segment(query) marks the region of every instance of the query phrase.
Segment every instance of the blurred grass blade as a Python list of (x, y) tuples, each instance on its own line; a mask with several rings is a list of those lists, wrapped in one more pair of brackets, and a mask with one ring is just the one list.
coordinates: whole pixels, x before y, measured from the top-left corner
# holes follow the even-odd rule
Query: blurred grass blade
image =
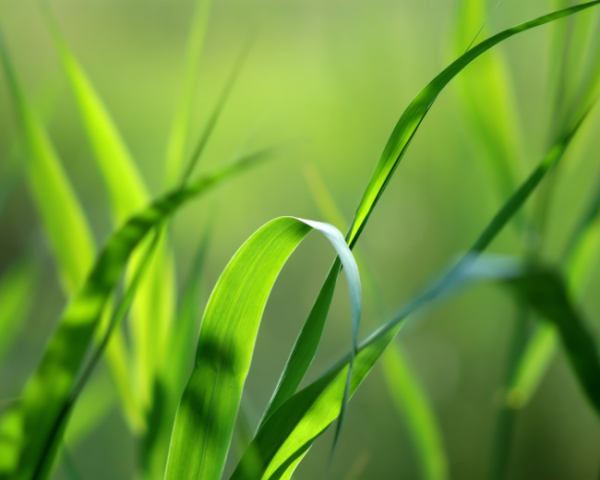
[(30, 309), (31, 305), (31, 300), (34, 295), (34, 289), (38, 275), (38, 270), (30, 260), (25, 259), (17, 262), (4, 272), (0, 280), (0, 364), (23, 324)]
[[(133, 214), (148, 204), (150, 197), (134, 161), (101, 99), (64, 39), (46, 1), (40, 0), (57, 49), (82, 118), (85, 129), (107, 188), (116, 225), (121, 225)], [(139, 288), (132, 319), (137, 391), (140, 395), (139, 402), (143, 405), (150, 403), (152, 383), (169, 330), (174, 311), (175, 283), (174, 265), (172, 255), (163, 239), (157, 250), (150, 271)], [(142, 244), (132, 259), (131, 271), (135, 271), (149, 246)]]
[[(213, 290), (202, 321), (194, 369), (189, 379), (177, 412), (167, 463), (165, 479), (220, 479), (230, 443), (246, 377), (248, 373), (260, 322), (268, 298), (275, 281), (288, 258), (305, 237), (314, 229), (323, 234), (335, 249), (344, 266), (349, 288), (352, 314), (353, 352), (356, 348), (357, 335), (361, 309), (361, 290), (358, 269), (351, 253), (341, 233), (331, 225), (289, 217), (282, 217), (267, 223), (248, 239), (230, 261)], [(337, 398), (338, 407), (345, 396), (343, 390)], [(354, 357), (352, 352), (350, 363)]]
[(52, 14), (46, 0), (40, 0), (53, 39), (73, 94), (80, 112), (86, 132), (103, 176), (107, 185), (113, 213), (118, 226), (126, 221), (132, 213), (141, 210), (149, 201), (149, 195), (133, 160), (105, 106), (82, 68), (66, 43)]
[[(596, 183), (593, 194), (584, 214), (569, 243), (565, 256), (566, 278), (571, 293), (578, 299), (583, 293), (588, 279), (598, 258), (600, 241), (600, 178)], [(510, 386), (507, 396), (507, 404), (513, 408), (521, 408), (525, 406), (537, 389), (555, 353), (558, 342), (557, 333), (552, 323), (548, 322), (539, 322), (519, 361), (514, 379)]]
[(595, 342), (577, 311), (571, 303), (567, 289), (561, 277), (555, 271), (539, 268), (535, 268), (519, 278), (509, 281), (509, 285), (514, 289), (519, 297), (546, 319), (553, 322), (559, 334), (571, 365), (582, 388), (595, 411), (600, 417), (600, 358), (597, 351)]
[(213, 0), (197, 0), (187, 47), (185, 66), (183, 80), (175, 112), (168, 145), (166, 164), (166, 187), (173, 187), (177, 182), (181, 174), (187, 144), (194, 101), (194, 95), (198, 78), (200, 62), (207, 28), (208, 18)]
[[(401, 116), (392, 133), (377, 164), (359, 205), (354, 220), (346, 237), (349, 246), (353, 248), (377, 203), (425, 116), (441, 91), (457, 74), (479, 56), (499, 43), (515, 35), (600, 4), (600, 0), (597, 0), (546, 15), (498, 33), (472, 48), (435, 77), (412, 101)], [(316, 352), (328, 314), (340, 266), (337, 259), (330, 271), (300, 334), (297, 339), (274, 393), (263, 417), (263, 422), (298, 388)], [(530, 179), (532, 190), (546, 173), (547, 167), (542, 165)], [(562, 155), (560, 145), (556, 151), (551, 153), (546, 161), (550, 167)], [(482, 237), (479, 245), (485, 247), (486, 238)], [(498, 218), (498, 222), (502, 223), (506, 219)], [(523, 200), (515, 197), (515, 203)]]
[[(46, 235), (49, 240), (67, 296), (73, 295), (81, 285), (89, 272), (95, 255), (95, 246), (91, 232), (83, 211), (57, 155), (47, 134), (32, 108), (28, 104), (16, 76), (2, 38), (0, 38), (0, 53), (9, 83), (10, 92), (15, 104), (19, 126), (22, 132), (27, 153), (28, 178), (35, 205), (41, 217)], [(118, 332), (110, 346), (109, 363), (116, 377), (128, 377), (122, 332)], [(120, 393), (124, 399), (129, 395), (129, 380), (121, 383)]]
[(9, 91), (14, 102), (19, 126), (23, 136), (28, 158), (27, 163), (27, 171), (29, 186), (44, 227), (45, 232), (56, 259), (61, 279), (66, 291), (73, 292), (81, 285), (91, 266), (94, 256), (94, 243), (82, 209), (45, 130), (25, 97), (12, 66), (3, 40), (0, 36), (0, 55), (8, 83)]
[(88, 279), (72, 300), (63, 315), (56, 331), (49, 343), (37, 369), (25, 388), (19, 404), (4, 415), (0, 427), (0, 475), (11, 472), (13, 479), (28, 479), (38, 467), (46, 444), (61, 411), (68, 399), (82, 366), (105, 304), (121, 277), (132, 252), (149, 232), (187, 202), (234, 175), (255, 164), (264, 157), (264, 152), (259, 152), (202, 176), (188, 187), (163, 196), (142, 212), (131, 219), (111, 236), (101, 253)]
[[(447, 461), (443, 446), (441, 431), (437, 424), (433, 410), (426, 396), (410, 366), (398, 346), (392, 344), (384, 356), (382, 363), (385, 381), (399, 415), (406, 423), (407, 431), (416, 449), (424, 477), (428, 480), (443, 480), (447, 478)], [(337, 225), (345, 225), (344, 218), (316, 168), (312, 166), (304, 171), (314, 199), (321, 213), (326, 220)], [(371, 272), (359, 254), (355, 252), (355, 257), (361, 271), (364, 285), (369, 289), (367, 294), (371, 294), (375, 297), (382, 318), (383, 302), (377, 285)]]
[[(340, 388), (339, 379), (347, 365), (348, 359), (343, 359), (339, 365), (301, 391), (285, 400), (262, 422), (248, 451), (251, 459), (242, 458), (231, 478), (236, 480), (263, 479), (275, 478), (297, 461), (299, 455), (304, 455), (316, 437), (323, 433), (339, 413), (339, 407), (330, 402)], [(567, 135), (558, 141), (530, 175), (513, 194), (491, 220), (468, 251), (450, 270), (363, 343), (356, 358), (351, 385), (351, 394), (355, 391), (385, 350), (400, 328), (406, 317), (414, 311), (478, 278), (505, 278), (508, 270), (494, 265), (488, 268), (477, 268), (476, 260), (520, 209), (536, 189), (544, 177), (562, 158), (570, 142), (582, 123), (582, 119)]]
[[(478, 156), (486, 160), (485, 164), (489, 167), (492, 180), (497, 183), (497, 192), (502, 199), (514, 190), (519, 172), (519, 166), (522, 148), (518, 125), (518, 115), (507, 62), (501, 50), (496, 49), (481, 58), (462, 73), (456, 80), (462, 106), (466, 113), (470, 132), (475, 132), (474, 138)], [(462, 0), (459, 9), (458, 20), (454, 37), (454, 56), (464, 53), (474, 36), (486, 21), (487, 9), (485, 0)]]
[(396, 408), (401, 414), (404, 421), (409, 424), (408, 428), (417, 453), (422, 470), (422, 478), (429, 480), (444, 480), (448, 478), (448, 470), (447, 461), (440, 432), (430, 407), (428, 399), (424, 396), (422, 389), (402, 353), (400, 349), (392, 342), (382, 357), (382, 362), (385, 380)]

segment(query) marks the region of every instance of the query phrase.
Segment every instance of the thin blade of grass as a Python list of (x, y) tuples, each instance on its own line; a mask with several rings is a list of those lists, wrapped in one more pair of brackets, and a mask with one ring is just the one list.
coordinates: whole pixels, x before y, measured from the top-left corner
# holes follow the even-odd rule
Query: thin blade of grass
[[(231, 260), (218, 281), (208, 302), (202, 322), (194, 369), (189, 379), (177, 412), (167, 463), (165, 479), (220, 479), (224, 466), (246, 377), (248, 373), (261, 318), (272, 287), (286, 261), (308, 233), (316, 229), (329, 240), (343, 263), (348, 283), (352, 315), (352, 353), (356, 347), (361, 308), (361, 290), (358, 269), (351, 253), (341, 233), (331, 225), (289, 217), (283, 217), (269, 222), (249, 238)], [(338, 398), (346, 400), (345, 388)], [(350, 364), (355, 356), (351, 353)]]
[[(384, 355), (383, 363), (384, 378), (399, 416), (405, 421), (408, 433), (417, 452), (424, 478), (431, 480), (442, 480), (447, 478), (447, 461), (443, 446), (441, 431), (436, 421), (434, 413), (425, 393), (399, 347), (395, 346)], [(315, 166), (305, 169), (305, 174), (312, 193), (313, 198), (325, 220), (337, 225), (347, 225), (333, 197), (327, 188)], [(368, 294), (372, 295), (378, 308), (378, 316), (383, 319), (383, 306), (384, 300), (380, 292), (380, 287), (376, 283), (375, 278), (360, 254), (355, 252), (355, 257), (363, 278), (363, 283)]]
[(197, 0), (190, 33), (188, 40), (182, 85), (175, 112), (168, 145), (166, 163), (166, 187), (173, 187), (180, 178), (189, 134), (194, 96), (199, 73), (199, 69), (206, 33), (209, 15), (213, 0)]
[[(377, 203), (425, 116), (441, 91), (463, 69), (483, 53), (510, 37), (600, 4), (597, 0), (546, 15), (498, 33), (477, 45), (464, 54), (439, 74), (419, 93), (402, 114), (391, 135), (377, 164), (359, 205), (354, 220), (346, 237), (349, 247), (353, 248)], [(298, 337), (273, 395), (263, 417), (261, 424), (288, 398), (296, 391), (310, 365), (318, 347), (331, 303), (336, 281), (341, 267), (336, 259), (328, 275), (313, 307)], [(545, 174), (543, 166), (540, 171), (531, 178), (531, 182), (537, 184)], [(549, 156), (549, 163), (553, 164), (554, 160)]]
[[(582, 295), (599, 254), (598, 247), (600, 243), (600, 181), (598, 179), (591, 199), (581, 220), (574, 232), (566, 250), (565, 257), (566, 278), (571, 293), (577, 298)], [(537, 326), (522, 355), (519, 360), (514, 379), (510, 386), (506, 399), (508, 405), (516, 409), (524, 407), (528, 402), (537, 389), (557, 349), (558, 339), (556, 330), (551, 322), (541, 322)]]
[(17, 262), (13, 265), (4, 273), (0, 279), (0, 364), (23, 325), (31, 306), (31, 299), (33, 296), (38, 274), (38, 270), (32, 260), (24, 259)]
[[(518, 133), (519, 117), (517, 110), (507, 62), (501, 50), (495, 49), (470, 66), (456, 81), (462, 107), (466, 113), (470, 132), (477, 133), (474, 137), (477, 155), (486, 160), (485, 165), (490, 169), (490, 178), (495, 182), (499, 196), (503, 198), (514, 190), (518, 176), (522, 148), (521, 139)], [(486, 21), (486, 2), (482, 0), (463, 0), (459, 8), (458, 20), (454, 37), (454, 54), (463, 54), (473, 36)]]
[(4, 416), (0, 425), (0, 474), (7, 472), (17, 479), (29, 479), (38, 467), (43, 451), (54, 425), (72, 390), (106, 303), (122, 275), (132, 252), (149, 232), (186, 203), (232, 176), (255, 164), (264, 158), (264, 152), (259, 152), (204, 175), (184, 189), (177, 190), (158, 199), (149, 207), (131, 219), (110, 237), (83, 287), (74, 297), (66, 309), (36, 371), (29, 381), (18, 404)]

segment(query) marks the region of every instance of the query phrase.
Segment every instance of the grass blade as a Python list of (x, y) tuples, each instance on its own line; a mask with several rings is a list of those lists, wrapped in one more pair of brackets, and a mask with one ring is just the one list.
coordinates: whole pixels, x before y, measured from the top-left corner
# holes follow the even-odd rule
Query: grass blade
[[(457, 85), (462, 106), (466, 113), (470, 131), (477, 133), (474, 137), (478, 156), (486, 160), (485, 164), (489, 167), (492, 179), (497, 183), (497, 193), (503, 198), (514, 190), (519, 171), (518, 167), (522, 149), (518, 129), (518, 115), (507, 63), (505, 58), (500, 50), (496, 49), (484, 56), (457, 78)], [(455, 54), (462, 54), (469, 45), (474, 35), (486, 21), (486, 2), (482, 0), (463, 0), (460, 5), (457, 26), (454, 40), (455, 46)]]
[[(392, 133), (377, 164), (359, 205), (354, 220), (346, 237), (350, 248), (354, 246), (374, 209), (422, 121), (439, 94), (457, 74), (479, 56), (506, 39), (523, 32), (568, 16), (591, 7), (598, 5), (600, 1), (597, 0), (546, 15), (500, 32), (472, 48), (435, 77), (412, 101), (401, 116)], [(294, 393), (300, 384), (317, 350), (331, 303), (337, 277), (340, 271), (340, 263), (336, 261), (330, 271), (290, 355), (275, 391), (263, 418), (263, 422), (288, 398)], [(546, 167), (542, 166), (530, 179), (533, 190), (546, 173)], [(553, 157), (556, 153), (560, 157), (561, 147), (557, 147), (557, 151), (550, 154), (547, 159), (548, 165), (553, 165), (557, 159)], [(480, 246), (485, 247), (486, 238), (482, 237)], [(515, 203), (521, 202), (525, 199), (514, 198)], [(495, 219), (501, 224), (506, 218)]]
[(448, 478), (448, 470), (447, 461), (440, 432), (428, 400), (402, 353), (400, 349), (392, 342), (382, 357), (382, 365), (387, 386), (395, 406), (408, 426), (411, 438), (419, 458), (423, 478), (429, 480), (444, 480)]
[[(417, 452), (424, 478), (431, 480), (442, 480), (447, 478), (447, 461), (443, 446), (441, 431), (437, 424), (433, 410), (426, 396), (410, 366), (398, 346), (391, 344), (384, 356), (382, 363), (385, 381), (399, 416), (405, 421), (408, 433)], [(304, 171), (314, 199), (323, 217), (331, 223), (339, 225), (345, 225), (345, 221), (333, 198), (319, 174), (315, 166)], [(373, 275), (359, 254), (355, 252), (355, 257), (360, 269), (363, 273), (363, 282), (366, 286), (365, 290), (376, 298), (376, 303), (379, 307), (378, 315), (383, 319), (383, 299), (379, 293), (379, 287), (376, 283)]]
[[(314, 440), (327, 429), (330, 424), (339, 414), (339, 408), (331, 403), (331, 399), (339, 389), (339, 379), (349, 360), (344, 358), (338, 365), (318, 380), (282, 403), (261, 425), (248, 451), (251, 455), (251, 464), (260, 466), (251, 470), (243, 457), (231, 478), (237, 480), (277, 478), (295, 462), (299, 455), (304, 455)], [(519, 211), (538, 186), (547, 173), (560, 161), (572, 139), (582, 124), (581, 119), (564, 138), (557, 142), (536, 168), (495, 215), (466, 254), (445, 275), (361, 344), (356, 360), (351, 385), (351, 394), (356, 390), (397, 333), (406, 317), (417, 309), (457, 289), (474, 278), (505, 277), (507, 273), (503, 269), (474, 270), (474, 262)]]
[[(166, 479), (220, 479), (231, 440), (236, 415), (240, 405), (243, 387), (250, 365), (261, 317), (272, 287), (286, 261), (306, 235), (314, 229), (322, 233), (331, 243), (344, 265), (349, 287), (352, 313), (353, 353), (356, 348), (358, 326), (361, 312), (361, 293), (358, 269), (351, 253), (341, 233), (331, 225), (288, 217), (283, 217), (269, 222), (249, 238), (231, 260), (218, 281), (208, 302), (202, 322), (194, 369), (189, 379), (178, 409), (167, 462)], [(338, 402), (347, 396), (341, 391)]]
[(194, 95), (198, 78), (201, 57), (212, 0), (198, 0), (192, 22), (190, 34), (188, 41), (183, 82), (175, 113), (168, 145), (166, 164), (166, 179), (167, 187), (173, 187), (178, 181), (182, 171), (191, 120)]
[(202, 176), (188, 187), (163, 196), (142, 212), (134, 217), (113, 234), (104, 248), (82, 289), (76, 294), (65, 311), (37, 369), (25, 388), (19, 404), (5, 415), (0, 425), (1, 439), (0, 464), (5, 470), (0, 470), (0, 474), (13, 470), (13, 478), (22, 479), (29, 478), (36, 469), (42, 456), (44, 447), (55, 423), (71, 392), (105, 305), (121, 276), (132, 252), (149, 232), (183, 205), (204, 192), (263, 159), (265, 153), (259, 152)]
[(37, 269), (31, 261), (27, 260), (21, 260), (14, 264), (4, 273), (0, 279), (0, 362), (2, 361), (23, 323), (30, 309), (31, 303), (38, 273)]

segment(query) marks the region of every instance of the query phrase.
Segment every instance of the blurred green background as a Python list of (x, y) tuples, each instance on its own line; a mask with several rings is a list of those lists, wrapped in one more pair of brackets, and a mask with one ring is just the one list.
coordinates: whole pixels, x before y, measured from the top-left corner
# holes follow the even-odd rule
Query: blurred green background
[[(216, 213), (216, 224), (199, 301), (203, 303), (223, 268), (239, 246), (263, 223), (282, 214), (322, 220), (306, 180), (306, 168), (316, 168), (349, 222), (387, 138), (405, 106), (451, 59), (458, 3), (450, 0), (287, 0), (281, 1), (217, 0), (212, 11), (194, 108), (193, 138), (204, 125), (241, 48), (256, 31), (251, 51), (200, 166), (202, 170), (263, 146), (278, 145), (277, 158), (250, 171), (188, 207), (176, 217), (173, 229), (179, 280), (183, 282), (207, 221)], [(382, 301), (367, 294), (361, 334), (363, 338), (389, 317), (474, 240), (501, 203), (467, 123), (452, 84), (434, 105), (374, 214), (357, 247), (381, 289)], [(51, 4), (66, 38), (112, 114), (154, 195), (161, 194), (167, 138), (181, 81), (186, 41), (195, 2), (185, 0), (53, 0)], [(413, 318), (398, 338), (433, 404), (441, 427), (452, 479), (479, 479), (488, 474), (495, 422), (515, 308), (508, 294), (494, 285), (478, 286)], [(40, 10), (34, 0), (3, 0), (0, 4), (0, 23), (27, 93), (42, 114), (101, 245), (112, 230), (107, 197)], [(519, 414), (509, 467), (510, 479), (595, 479), (600, 465), (598, 423), (560, 353), (531, 403)], [(25, 329), (0, 369), (0, 399), (15, 398), (36, 363), (65, 303), (53, 263), (25, 186), (20, 182), (0, 219), (0, 272), (8, 268), (16, 258), (32, 254), (43, 270)], [(279, 280), (267, 307), (245, 395), (258, 414), (266, 405), (292, 345), (334, 257), (330, 245), (315, 235), (292, 257)], [(418, 464), (403, 421), (394, 410), (378, 366), (352, 401), (343, 434), (330, 471), (330, 478), (360, 479), (419, 478)], [(511, 73), (524, 148), (520, 182), (546, 151), (552, 104), (549, 79), (550, 29), (547, 25), (497, 46), (506, 56)], [(543, 258), (556, 262), (596, 178), (600, 142), (598, 114), (593, 115), (565, 158), (552, 206)], [(136, 448), (116, 407), (105, 421), (70, 454), (84, 479), (131, 479)], [(313, 379), (347, 350), (350, 337), (349, 309), (345, 289), (339, 287), (322, 344), (307, 380)], [(505, 0), (492, 15), (487, 28), (495, 32), (553, 10), (552, 2)], [(0, 159), (6, 158), (18, 135), (5, 77), (0, 75)], [(296, 479), (318, 479), (326, 469), (333, 432), (326, 433), (299, 467)], [(600, 312), (600, 274), (595, 273), (581, 307), (592, 321)], [(500, 253), (521, 254), (520, 241), (509, 227), (490, 250)]]

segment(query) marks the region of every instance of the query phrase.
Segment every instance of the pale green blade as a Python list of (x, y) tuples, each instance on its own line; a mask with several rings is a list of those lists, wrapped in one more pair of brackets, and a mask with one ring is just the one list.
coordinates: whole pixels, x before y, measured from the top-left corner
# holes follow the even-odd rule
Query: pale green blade
[[(352, 315), (353, 344), (352, 353), (355, 349), (361, 309), (361, 290), (358, 269), (351, 253), (341, 233), (331, 225), (289, 217), (282, 217), (267, 223), (247, 240), (228, 264), (211, 294), (202, 322), (194, 369), (189, 379), (177, 412), (167, 463), (165, 479), (220, 479), (230, 445), (236, 417), (240, 404), (243, 387), (249, 370), (259, 326), (265, 306), (275, 281), (288, 258), (311, 230), (318, 230), (329, 240), (343, 263), (348, 283)], [(338, 406), (345, 397), (343, 390), (338, 397)]]
[(63, 315), (56, 330), (47, 347), (40, 364), (26, 386), (18, 404), (4, 415), (0, 424), (0, 475), (11, 474), (14, 479), (28, 479), (38, 469), (46, 466), (48, 462), (41, 462), (46, 454), (44, 450), (73, 388), (107, 301), (122, 275), (132, 252), (149, 232), (187, 202), (230, 177), (257, 163), (264, 158), (264, 153), (259, 152), (203, 176), (188, 187), (169, 194), (159, 199), (141, 213), (135, 216), (110, 237), (82, 289), (74, 296)]
[(440, 431), (428, 400), (425, 396), (421, 386), (400, 349), (393, 342), (382, 356), (382, 364), (386, 383), (397, 411), (401, 414), (402, 418), (408, 425), (408, 429), (418, 457), (422, 472), (422, 478), (429, 480), (444, 480), (449, 478), (447, 461)]
[(38, 273), (36, 266), (29, 260), (21, 260), (14, 264), (6, 271), (5, 271), (0, 279), (0, 362), (1, 362), (21, 329), (31, 307), (34, 294), (34, 289)]
[[(354, 246), (367, 222), (372, 211), (383, 193), (419, 126), (439, 94), (452, 79), (474, 60), (491, 48), (512, 36), (565, 17), (599, 4), (597, 0), (546, 15), (498, 33), (474, 47), (455, 61), (430, 82), (414, 99), (401, 116), (392, 133), (378, 162), (357, 210), (353, 223), (346, 237), (350, 248)], [(297, 339), (263, 419), (267, 418), (288, 398), (294, 393), (300, 384), (315, 354), (324, 328), (341, 264), (336, 261), (330, 271), (300, 334)], [(562, 154), (561, 146), (565, 139), (561, 139), (556, 151), (548, 156), (548, 166), (553, 165)], [(536, 185), (546, 173), (546, 167), (542, 166), (538, 172), (529, 180)], [(490, 239), (483, 236), (478, 246), (485, 247)]]
[(3, 41), (0, 37), (0, 55), (17, 115), (18, 124), (22, 133), (27, 154), (27, 175), (30, 190), (56, 260), (61, 280), (67, 292), (72, 292), (79, 288), (90, 269), (94, 256), (94, 242), (86, 221), (85, 215), (44, 128), (24, 95), (12, 66)]
[[(490, 171), (490, 179), (495, 183), (499, 197), (503, 198), (512, 192), (516, 184), (516, 180), (521, 170), (519, 166), (522, 148), (519, 133), (519, 119), (508, 65), (501, 49), (494, 49), (468, 68), (457, 78), (456, 83), (461, 105), (465, 112), (469, 128), (469, 140), (473, 140), (476, 145), (476, 156), (485, 160), (485, 165)], [(490, 15), (485, 6), (489, 3), (484, 0), (462, 0), (459, 6), (459, 11), (454, 38), (454, 57), (461, 55), (465, 52)], [(479, 35), (488, 33), (485, 27)]]
[(166, 187), (172, 187), (177, 183), (182, 172), (188, 139), (194, 101), (194, 95), (198, 80), (200, 64), (212, 0), (197, 0), (197, 2), (187, 46), (184, 74), (177, 105), (175, 111), (168, 145), (166, 163)]

